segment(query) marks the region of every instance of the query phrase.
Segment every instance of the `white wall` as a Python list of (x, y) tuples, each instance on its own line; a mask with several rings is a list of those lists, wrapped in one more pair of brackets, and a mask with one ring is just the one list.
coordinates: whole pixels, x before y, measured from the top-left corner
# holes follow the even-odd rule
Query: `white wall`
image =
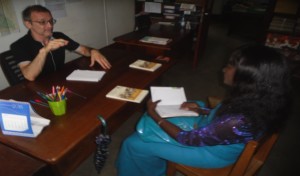
[[(57, 22), (54, 27), (54, 30), (63, 32), (76, 41), (82, 44), (97, 48), (101, 48), (112, 43), (113, 43), (113, 38), (117, 36), (133, 30), (134, 22), (134, 0), (83, 0), (66, 4), (66, 9), (67, 17), (57, 18)], [(21, 37), (26, 34), (27, 30), (24, 26), (22, 21), (21, 14), (22, 10), (29, 5), (36, 4), (37, 0), (12, 0), (18, 20), (20, 28), (20, 32), (11, 34), (6, 36), (0, 36), (0, 52), (9, 50), (10, 44)], [(9, 86), (9, 85), (1, 69), (0, 70), (0, 90), (1, 90)], [(78, 54), (67, 52), (66, 57), (66, 62), (78, 57)]]
[(134, 15), (135, 9), (134, 10), (135, 4), (135, 0), (106, 0), (106, 6), (108, 29), (108, 37), (109, 41), (112, 41), (114, 37), (121, 35), (128, 32), (129, 31), (133, 31), (134, 29), (134, 23), (135, 13)]

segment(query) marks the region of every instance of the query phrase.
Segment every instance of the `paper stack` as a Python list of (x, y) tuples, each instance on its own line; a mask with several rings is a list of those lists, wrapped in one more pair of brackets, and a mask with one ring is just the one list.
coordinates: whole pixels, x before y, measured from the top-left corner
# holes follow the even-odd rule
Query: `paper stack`
[(97, 82), (101, 80), (105, 73), (105, 71), (88, 70), (81, 70), (77, 69), (79, 70), (75, 70), (68, 76), (67, 76), (66, 80), (73, 81), (80, 81), (93, 82)]
[(156, 44), (161, 45), (167, 45), (170, 41), (171, 43), (171, 39), (167, 38), (155, 37), (150, 36), (146, 36), (141, 39), (140, 40), (141, 42), (148, 43)]

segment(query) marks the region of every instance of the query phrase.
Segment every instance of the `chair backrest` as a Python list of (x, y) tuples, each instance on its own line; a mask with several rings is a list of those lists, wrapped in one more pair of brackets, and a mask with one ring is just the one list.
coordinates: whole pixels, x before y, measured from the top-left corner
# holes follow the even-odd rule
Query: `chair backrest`
[(262, 166), (265, 162), (269, 154), (277, 140), (279, 135), (277, 134), (279, 133), (274, 133), (274, 134), (267, 136), (266, 137), (261, 139), (261, 141), (259, 141), (259, 145), (257, 150), (252, 159), (246, 171), (245, 176), (251, 176), (255, 174)]
[(3, 71), (5, 76), (7, 80), (11, 86), (19, 83), (25, 79), (15, 60), (13, 55), (11, 51), (6, 51), (0, 54), (0, 60), (2, 71)]
[(249, 141), (245, 147), (245, 148), (239, 157), (235, 164), (231, 165), (227, 167), (215, 169), (209, 169), (197, 168), (183, 165), (175, 163), (168, 161), (167, 176), (174, 176), (177, 170), (187, 176), (251, 176), (255, 175), (265, 162), (265, 161), (271, 150), (278, 138), (278, 133), (273, 133), (275, 134), (265, 136), (258, 141)]

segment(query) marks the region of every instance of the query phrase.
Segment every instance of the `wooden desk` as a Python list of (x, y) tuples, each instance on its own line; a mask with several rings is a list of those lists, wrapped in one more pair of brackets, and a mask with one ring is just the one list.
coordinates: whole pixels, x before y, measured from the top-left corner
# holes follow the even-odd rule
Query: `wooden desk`
[(46, 163), (43, 162), (26, 155), (0, 143), (0, 163), (1, 167), (0, 171), (0, 175), (18, 176), (25, 175), (46, 176), (51, 176), (49, 172), (50, 168), (48, 167)]
[[(0, 141), (6, 145), (25, 154), (45, 162), (50, 165), (54, 175), (69, 175), (83, 161), (95, 151), (95, 138), (100, 132), (99, 126), (101, 122), (97, 119), (97, 115), (102, 115), (106, 120), (108, 124), (109, 132), (112, 133), (134, 112), (142, 107), (145, 102), (139, 104), (109, 99), (104, 96), (117, 85), (129, 86), (144, 89), (146, 89), (156, 80), (172, 65), (172, 61), (168, 63), (164, 63), (162, 67), (155, 72), (147, 72), (139, 70), (130, 69), (128, 65), (137, 59), (147, 58), (124, 50), (116, 50), (111, 47), (107, 47), (100, 50), (112, 63), (112, 68), (108, 71), (100, 82), (96, 83), (66, 81), (65, 78), (75, 69), (87, 69), (90, 62), (88, 58), (80, 58), (67, 64), (63, 70), (58, 71), (53, 74), (35, 81), (36, 82), (26, 82), (6, 89), (0, 92), (1, 99), (13, 99), (21, 101), (28, 101), (31, 99), (40, 98), (35, 91), (39, 91), (50, 92), (51, 86), (56, 85), (64, 86), (86, 97), (86, 100), (72, 94), (67, 94), (67, 114), (59, 117), (52, 116), (50, 109), (33, 104), (34, 109), (42, 116), (51, 120), (51, 122), (37, 138), (29, 138), (14, 136), (6, 136), (0, 133)], [(92, 69), (100, 69), (98, 66)]]
[[(173, 26), (163, 25), (157, 24), (152, 24), (149, 30), (135, 31), (131, 32), (115, 38), (114, 41), (117, 43), (125, 45), (127, 49), (132, 50), (136, 49), (143, 50), (145, 53), (158, 56), (158, 55), (177, 56), (178, 58), (178, 53), (180, 53), (184, 51), (186, 46), (187, 47), (192, 45), (193, 31), (191, 30), (187, 30), (177, 25)], [(172, 39), (172, 42), (171, 42), (166, 45), (160, 45), (140, 42), (139, 40), (146, 36), (152, 36), (157, 37), (168, 38)]]

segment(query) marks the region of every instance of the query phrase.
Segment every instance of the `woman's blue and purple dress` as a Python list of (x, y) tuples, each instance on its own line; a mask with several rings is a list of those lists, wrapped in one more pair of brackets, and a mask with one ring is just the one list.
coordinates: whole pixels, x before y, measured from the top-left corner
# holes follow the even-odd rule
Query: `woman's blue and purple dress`
[[(219, 117), (215, 116), (217, 110), (220, 105), (210, 112), (209, 116), (191, 117), (182, 117), (168, 118), (169, 121), (178, 125), (183, 129), (178, 135), (176, 140), (171, 138), (145, 113), (141, 118), (137, 126), (137, 131), (127, 138), (123, 142), (116, 164), (118, 176), (165, 176), (167, 160), (191, 166), (205, 168), (220, 168), (234, 163), (244, 148), (245, 145), (249, 140), (256, 139), (252, 128), (252, 124), (242, 115), (228, 115)], [(198, 102), (202, 107), (204, 103)], [(195, 128), (195, 123), (198, 128)]]

